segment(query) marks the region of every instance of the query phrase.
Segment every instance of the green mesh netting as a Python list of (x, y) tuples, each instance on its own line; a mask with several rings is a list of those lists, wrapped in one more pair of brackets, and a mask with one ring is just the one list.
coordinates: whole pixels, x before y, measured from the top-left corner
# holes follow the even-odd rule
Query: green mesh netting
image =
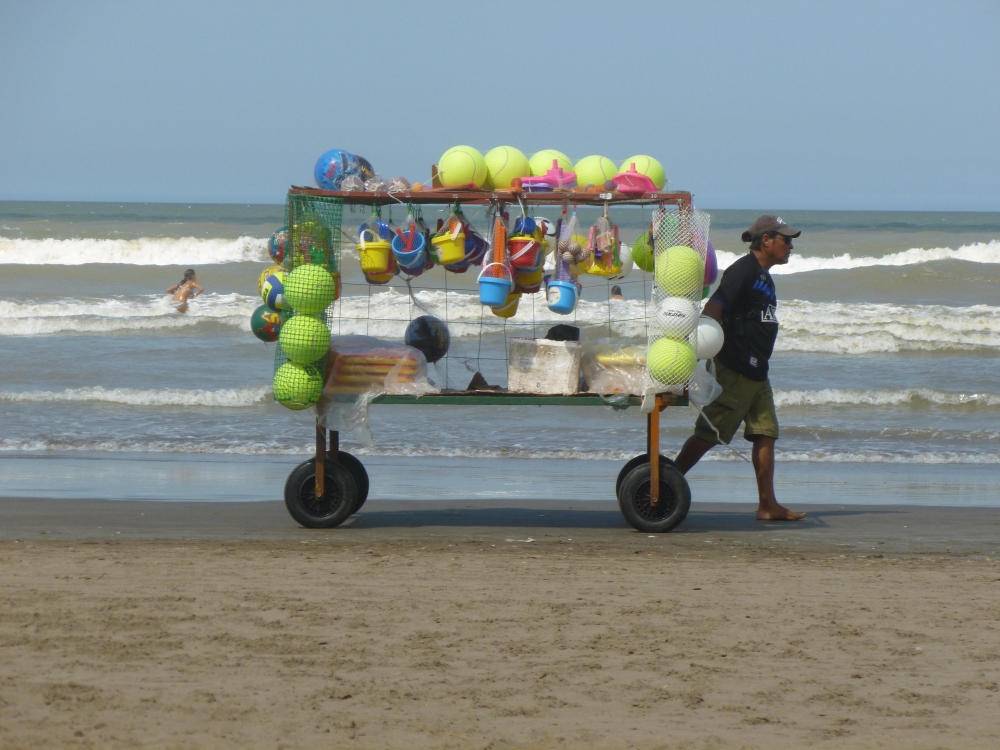
[(276, 400), (292, 409), (302, 409), (315, 404), (320, 395), (330, 337), (329, 325), (333, 314), (332, 307), (340, 288), (341, 229), (343, 206), (342, 199), (307, 195), (289, 194), (286, 203), (288, 241), (283, 265), (288, 273), (284, 283), (279, 345), (276, 349), (274, 367), (274, 395)]

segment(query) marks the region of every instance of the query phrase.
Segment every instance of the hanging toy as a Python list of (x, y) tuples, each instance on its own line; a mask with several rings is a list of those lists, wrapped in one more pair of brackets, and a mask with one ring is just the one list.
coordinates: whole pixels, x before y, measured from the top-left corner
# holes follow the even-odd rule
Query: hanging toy
[(571, 228), (572, 221), (576, 218), (575, 212), (570, 222), (564, 223), (561, 218), (557, 224), (556, 235), (558, 239), (555, 268), (555, 276), (546, 277), (546, 289), (547, 305), (552, 312), (564, 315), (571, 313), (575, 308), (579, 294), (579, 288), (571, 271), (571, 264), (567, 256), (573, 257), (570, 250), (572, 233)]
[(568, 222), (563, 221), (562, 228), (562, 233), (559, 237), (557, 245), (557, 256), (567, 263), (573, 276), (577, 276), (581, 273), (585, 272), (590, 263), (591, 254), (588, 245), (587, 239), (582, 233), (576, 211), (574, 210)]
[(361, 268), (364, 273), (379, 276), (387, 274), (391, 268), (392, 262), (390, 237), (392, 233), (388, 223), (381, 220), (377, 207), (373, 207), (373, 212), (371, 217), (359, 227), (358, 238), (358, 246)]
[(621, 274), (622, 264), (620, 253), (620, 244), (617, 225), (613, 224), (608, 215), (609, 205), (605, 203), (604, 212), (590, 232), (590, 246), (592, 250), (592, 261), (585, 273), (605, 277), (611, 277)]
[(464, 241), (463, 258), (455, 263), (450, 263), (445, 266), (445, 270), (454, 273), (465, 273), (471, 265), (481, 265), (486, 249), (486, 241), (475, 229), (457, 204), (453, 214), (461, 223), (465, 237)]
[(502, 207), (498, 207), (491, 231), (488, 240), (491, 253), (492, 261), (484, 266), (478, 277), (480, 299), (481, 304), (493, 307), (503, 307), (506, 303), (513, 285), (513, 275), (507, 261), (507, 228), (506, 221), (503, 215)]
[(431, 240), (432, 246), (430, 251), (436, 263), (446, 266), (462, 262), (465, 258), (465, 225), (458, 204), (456, 203), (450, 216)]
[(426, 256), (426, 240), (424, 234), (419, 231), (411, 205), (410, 212), (403, 224), (409, 228), (405, 231), (398, 227), (392, 241), (393, 256), (400, 272), (413, 277), (418, 276), (424, 272)]
[(543, 246), (541, 240), (536, 235), (537, 228), (534, 219), (526, 215), (526, 208), (524, 202), (520, 200), (521, 217), (515, 221), (514, 234), (508, 239), (508, 245), (510, 265), (515, 272), (535, 269), (540, 265), (540, 259), (543, 255)]

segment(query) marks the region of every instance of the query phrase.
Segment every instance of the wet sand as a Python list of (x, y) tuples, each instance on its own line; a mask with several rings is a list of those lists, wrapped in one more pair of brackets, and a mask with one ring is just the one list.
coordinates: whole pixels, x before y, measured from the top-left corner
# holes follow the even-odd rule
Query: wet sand
[(803, 525), (756, 523), (749, 506), (696, 504), (686, 523), (673, 534), (650, 537), (627, 528), (613, 502), (371, 502), (345, 527), (319, 532), (298, 528), (278, 503), (170, 503), (0, 498), (0, 648), (0, 747), (415, 747), (748, 748), (837, 747), (996, 747), (1000, 741), (1000, 565), (1000, 510), (972, 508), (812, 506)]

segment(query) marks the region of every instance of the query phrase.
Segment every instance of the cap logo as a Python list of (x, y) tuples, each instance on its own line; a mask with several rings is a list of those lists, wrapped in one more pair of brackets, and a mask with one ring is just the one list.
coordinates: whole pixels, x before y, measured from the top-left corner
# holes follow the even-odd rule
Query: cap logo
[(775, 217), (776, 221), (779, 225), (786, 225), (786, 222), (780, 217)]

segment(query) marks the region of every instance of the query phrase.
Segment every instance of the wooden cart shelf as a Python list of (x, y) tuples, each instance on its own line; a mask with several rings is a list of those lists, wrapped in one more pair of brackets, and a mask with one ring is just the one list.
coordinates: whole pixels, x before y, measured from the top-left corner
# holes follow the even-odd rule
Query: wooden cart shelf
[[(506, 406), (536, 405), (541, 406), (595, 406), (618, 405), (608, 403), (604, 398), (596, 394), (554, 395), (542, 395), (495, 392), (474, 392), (439, 393), (420, 396), (387, 394), (374, 398), (372, 404), (397, 405)], [(660, 397), (664, 406), (685, 406), (689, 403), (686, 397), (664, 394)], [(637, 396), (630, 396), (621, 406), (633, 407), (641, 405), (641, 398)]]
[(439, 189), (419, 191), (381, 192), (347, 191), (329, 191), (316, 188), (293, 186), (288, 193), (292, 195), (306, 195), (342, 199), (345, 205), (439, 204), (459, 203), (473, 205), (488, 205), (492, 203), (503, 203), (512, 204), (522, 200), (528, 205), (586, 205), (601, 206), (605, 204), (642, 206), (657, 205), (677, 205), (688, 209), (692, 203), (692, 193), (684, 191), (675, 191), (658, 193), (630, 194), (614, 192), (563, 191), (541, 192), (472, 190), (468, 189)]

